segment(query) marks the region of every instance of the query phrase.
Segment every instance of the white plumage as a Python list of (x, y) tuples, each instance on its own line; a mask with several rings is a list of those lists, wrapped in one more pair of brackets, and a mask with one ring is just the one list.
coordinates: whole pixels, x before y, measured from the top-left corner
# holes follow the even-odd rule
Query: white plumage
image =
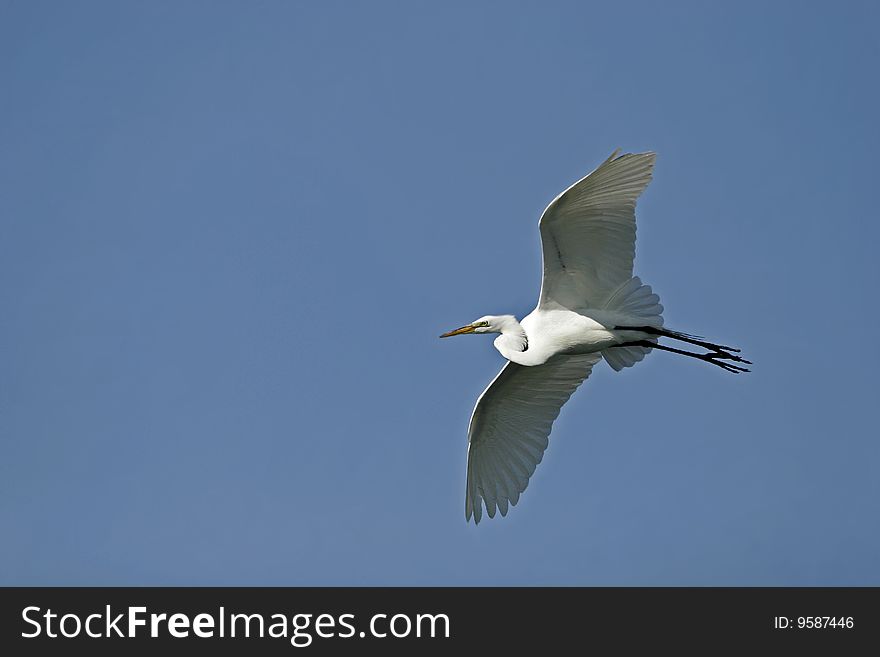
[(480, 397), (471, 419), (468, 435), (469, 441), (467, 474), (466, 517), (480, 521), (484, 502), (490, 517), (494, 517), (496, 505), (504, 516), (508, 510), (508, 503), (515, 506), (547, 447), (551, 427), (561, 408), (578, 386), (590, 375), (593, 365), (602, 359), (597, 353), (572, 356), (557, 356), (539, 367), (525, 367), (509, 361)]
[[(733, 348), (704, 341), (693, 336), (664, 329), (659, 296), (632, 274), (636, 234), (635, 203), (651, 179), (655, 153), (623, 154), (614, 153), (595, 170), (565, 190), (548, 205), (539, 221), (543, 255), (543, 280), (537, 308), (520, 322), (510, 315), (486, 316), (440, 337), (463, 334), (499, 333), (493, 344), (508, 362), (479, 398), (470, 420), (465, 515), (479, 523), (484, 506), (490, 518), (499, 510), (503, 516), (516, 504), (543, 456), (553, 423), (563, 405), (603, 357), (617, 371), (641, 361), (653, 347), (695, 357), (735, 373), (749, 370), (729, 362), (746, 363)], [(656, 342), (662, 336), (705, 347), (709, 353), (696, 353), (672, 348)]]
[(655, 153), (629, 154), (618, 157), (616, 152), (593, 172), (571, 186), (554, 199), (542, 214), (539, 222), (543, 251), (544, 274), (538, 309), (562, 308), (572, 310), (604, 307), (611, 294), (632, 277), (636, 235), (635, 208), (637, 199), (650, 181), (655, 160)]

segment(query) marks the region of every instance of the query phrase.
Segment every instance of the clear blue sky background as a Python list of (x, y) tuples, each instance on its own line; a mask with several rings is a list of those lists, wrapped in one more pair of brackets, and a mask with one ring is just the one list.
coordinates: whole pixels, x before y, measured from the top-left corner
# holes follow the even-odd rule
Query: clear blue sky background
[[(743, 585), (880, 584), (880, 440), (877, 428), (878, 318), (878, 7), (877, 3), (669, 3), (41, 2), (18, 1), (0, 6), (0, 584)], [(543, 463), (510, 516), (467, 526), (463, 513), (467, 423), (474, 400), (503, 363), (487, 337), (439, 341), (436, 335), (487, 313), (530, 312), (540, 285), (538, 214), (555, 194), (618, 148), (658, 151), (657, 175), (640, 203), (636, 270), (663, 298), (668, 326), (741, 346), (756, 366), (743, 377), (661, 352), (619, 375), (603, 364), (563, 410)]]

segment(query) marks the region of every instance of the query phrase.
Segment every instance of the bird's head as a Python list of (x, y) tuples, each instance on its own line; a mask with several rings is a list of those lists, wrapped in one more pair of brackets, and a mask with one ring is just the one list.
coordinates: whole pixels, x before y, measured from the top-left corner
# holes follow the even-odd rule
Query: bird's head
[(517, 322), (516, 318), (510, 315), (496, 316), (488, 315), (480, 318), (471, 323), (449, 332), (443, 334), (438, 337), (442, 338), (466, 334), (501, 333), (508, 324)]

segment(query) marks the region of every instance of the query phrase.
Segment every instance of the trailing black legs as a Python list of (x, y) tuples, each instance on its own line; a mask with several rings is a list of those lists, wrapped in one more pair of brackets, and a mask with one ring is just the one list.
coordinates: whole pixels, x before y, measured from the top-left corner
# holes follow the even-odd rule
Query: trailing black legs
[(739, 353), (740, 349), (717, 344), (702, 340), (699, 336), (692, 335), (663, 328), (649, 326), (629, 327), (625, 327), (617, 326), (614, 330), (627, 330), (638, 331), (652, 335), (661, 336), (699, 346), (712, 351), (720, 353)]
[[(688, 339), (683, 341), (699, 345), (712, 350), (708, 353), (700, 353), (687, 351), (663, 345), (653, 341), (646, 340), (624, 343), (619, 346), (637, 346), (660, 350), (691, 357), (711, 363), (733, 373), (750, 372), (747, 368), (732, 364), (733, 362), (751, 365), (751, 362), (730, 352), (739, 350), (710, 343), (693, 341)], [(637, 330), (645, 332), (643, 327), (632, 329), (628, 327), (617, 327), (629, 330)], [(662, 330), (665, 337), (673, 337), (667, 333), (675, 333), (661, 329), (652, 330)], [(677, 337), (674, 339), (683, 339)]]

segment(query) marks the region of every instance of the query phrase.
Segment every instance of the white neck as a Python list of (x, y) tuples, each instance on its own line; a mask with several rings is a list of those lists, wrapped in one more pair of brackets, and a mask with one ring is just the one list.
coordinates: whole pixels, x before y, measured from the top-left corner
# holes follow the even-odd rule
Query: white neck
[(528, 339), (525, 331), (520, 323), (515, 318), (510, 317), (501, 328), (500, 334), (494, 341), (494, 346), (506, 359), (516, 362), (520, 362), (528, 349)]

